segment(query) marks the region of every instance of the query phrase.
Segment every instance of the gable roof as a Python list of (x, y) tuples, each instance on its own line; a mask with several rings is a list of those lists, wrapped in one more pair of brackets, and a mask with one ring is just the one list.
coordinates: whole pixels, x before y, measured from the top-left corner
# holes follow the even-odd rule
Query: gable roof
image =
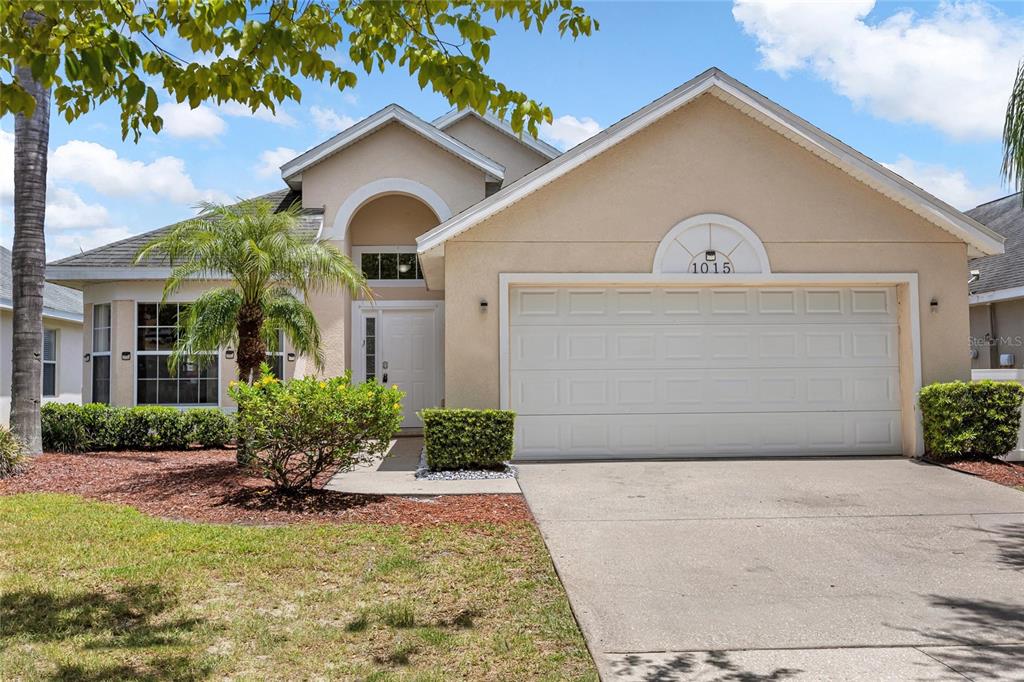
[(473, 117), (526, 146), (549, 160), (561, 155), (561, 150), (528, 134), (517, 134), (506, 121), (497, 117), (490, 113), (482, 114), (472, 109), (454, 109), (431, 122), (437, 129), (444, 130), (467, 117)]
[(979, 278), (970, 284), (970, 294), (975, 295), (1011, 289), (1023, 289), (1017, 294), (1024, 298), (1024, 210), (1021, 193), (1016, 193), (978, 206), (965, 212), (972, 218), (1005, 236), (1006, 240), (1004, 253), (974, 259), (970, 261), (970, 269), (979, 271)]
[(390, 104), (379, 111), (353, 125), (281, 166), (282, 178), (294, 189), (301, 187), (301, 175), (304, 170), (337, 153), (391, 123), (398, 123), (487, 174), (489, 179), (499, 181), (504, 178), (504, 166), (484, 155), (396, 104)]
[(447, 241), (566, 174), (705, 93), (712, 94), (750, 116), (967, 243), (972, 256), (1003, 253), (1003, 238), (978, 222), (729, 76), (717, 68), (712, 68), (588, 139), (565, 153), (417, 238), (418, 253), (422, 253), (443, 245)]
[[(139, 250), (156, 237), (165, 233), (177, 225), (175, 223), (51, 262), (47, 266), (47, 278), (52, 280), (71, 281), (86, 279), (146, 279), (166, 277), (170, 269), (164, 261), (152, 260), (135, 266), (134, 259)], [(276, 212), (283, 211), (297, 202), (301, 203), (301, 193), (286, 188), (255, 197), (249, 200), (265, 200), (274, 204)], [(297, 232), (312, 238), (318, 234), (323, 218), (323, 211), (319, 208), (302, 208)]]
[[(47, 282), (44, 285), (43, 296), (44, 316), (81, 321), (83, 313), (83, 303), (82, 292)], [(0, 309), (13, 309), (13, 283), (12, 254), (10, 250), (4, 247), (0, 247)]]

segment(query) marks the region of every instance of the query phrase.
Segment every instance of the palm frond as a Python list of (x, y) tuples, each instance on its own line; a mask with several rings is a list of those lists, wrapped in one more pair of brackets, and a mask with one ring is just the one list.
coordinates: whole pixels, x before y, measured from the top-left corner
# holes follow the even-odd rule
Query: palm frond
[[(269, 291), (265, 304), (265, 317), (263, 333), (265, 340), (280, 329), (290, 344), (298, 353), (312, 358), (318, 371), (324, 368), (324, 357), (321, 345), (321, 333), (319, 325), (311, 309), (289, 290), (279, 287)], [(276, 346), (276, 338), (272, 344), (268, 343), (268, 347)]]
[(217, 352), (222, 346), (237, 345), (237, 324), (238, 312), (242, 304), (242, 299), (238, 290), (231, 287), (218, 287), (205, 292), (190, 304), (184, 316), (179, 319), (179, 337), (168, 359), (168, 367), (173, 372), (182, 359), (201, 361), (209, 357), (208, 353)]
[(1018, 191), (1024, 188), (1024, 61), (1018, 65), (1016, 77), (1007, 106), (1003, 134), (1003, 150), (1002, 173), (1006, 180), (1014, 184)]

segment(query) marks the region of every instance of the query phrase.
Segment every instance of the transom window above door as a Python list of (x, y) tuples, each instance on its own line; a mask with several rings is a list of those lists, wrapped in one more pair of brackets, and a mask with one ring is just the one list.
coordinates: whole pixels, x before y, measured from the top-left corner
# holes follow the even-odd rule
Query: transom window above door
[(407, 246), (374, 246), (352, 247), (352, 260), (360, 268), (370, 284), (375, 286), (414, 285), (423, 284), (423, 279), (420, 271), (415, 245)]

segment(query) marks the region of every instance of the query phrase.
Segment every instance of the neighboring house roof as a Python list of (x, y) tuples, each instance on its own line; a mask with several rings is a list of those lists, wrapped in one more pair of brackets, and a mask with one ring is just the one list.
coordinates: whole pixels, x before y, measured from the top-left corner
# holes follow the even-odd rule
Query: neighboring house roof
[[(81, 321), (83, 313), (83, 303), (82, 292), (48, 282), (44, 284), (43, 296), (44, 316)], [(0, 309), (13, 309), (13, 283), (12, 254), (10, 250), (4, 247), (0, 247)]]
[(594, 136), (482, 201), (468, 208), (417, 239), (418, 251), (422, 253), (443, 245), (447, 241), (566, 174), (705, 93), (712, 94), (750, 116), (967, 243), (973, 256), (1003, 253), (1003, 241), (1000, 236), (961, 212), (717, 69), (712, 68)]
[[(53, 280), (70, 281), (86, 279), (145, 279), (166, 277), (169, 268), (166, 262), (154, 260), (138, 266), (134, 265), (135, 255), (150, 241), (175, 227), (176, 223), (102, 246), (52, 262), (47, 265), (47, 278)], [(303, 208), (299, 220), (298, 232), (312, 238), (318, 234), (323, 220), (322, 208)], [(276, 211), (281, 211), (301, 201), (301, 193), (286, 188), (252, 198), (251, 200), (264, 200), (273, 203)]]
[(339, 152), (387, 125), (394, 123), (402, 125), (445, 150), (484, 172), (490, 180), (501, 181), (504, 177), (504, 166), (418, 117), (396, 104), (391, 104), (353, 125), (281, 166), (282, 177), (289, 186), (295, 189), (301, 188), (301, 175), (304, 170)]
[(521, 143), (550, 160), (562, 154), (559, 149), (526, 133), (520, 135), (514, 131), (509, 123), (489, 113), (483, 115), (471, 109), (454, 109), (431, 122), (437, 129), (444, 130), (468, 116), (472, 116)]
[(965, 214), (1006, 237), (1004, 253), (974, 259), (970, 261), (970, 270), (979, 270), (979, 278), (970, 285), (972, 303), (1024, 297), (1024, 208), (1021, 193), (1015, 193), (968, 210)]

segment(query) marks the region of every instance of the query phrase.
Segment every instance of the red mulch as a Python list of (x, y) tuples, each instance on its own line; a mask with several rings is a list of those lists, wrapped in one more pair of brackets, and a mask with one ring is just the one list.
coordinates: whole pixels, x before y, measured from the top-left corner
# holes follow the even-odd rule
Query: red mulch
[(274, 494), (267, 480), (236, 466), (234, 450), (191, 450), (166, 452), (111, 452), (80, 454), (47, 453), (32, 460), (23, 474), (0, 481), (0, 495), (33, 492), (69, 493), (96, 500), (129, 505), (146, 513), (165, 518), (214, 523), (279, 524), (298, 522), (364, 522), (421, 526), (448, 523), (502, 523), (532, 519), (521, 495), (450, 495), (433, 498), (357, 495), (319, 489), (299, 498), (284, 498)]
[(992, 482), (1011, 487), (1024, 487), (1024, 463), (1018, 462), (1010, 462), (994, 459), (984, 460), (964, 460), (948, 462), (939, 462), (944, 466), (978, 476)]

